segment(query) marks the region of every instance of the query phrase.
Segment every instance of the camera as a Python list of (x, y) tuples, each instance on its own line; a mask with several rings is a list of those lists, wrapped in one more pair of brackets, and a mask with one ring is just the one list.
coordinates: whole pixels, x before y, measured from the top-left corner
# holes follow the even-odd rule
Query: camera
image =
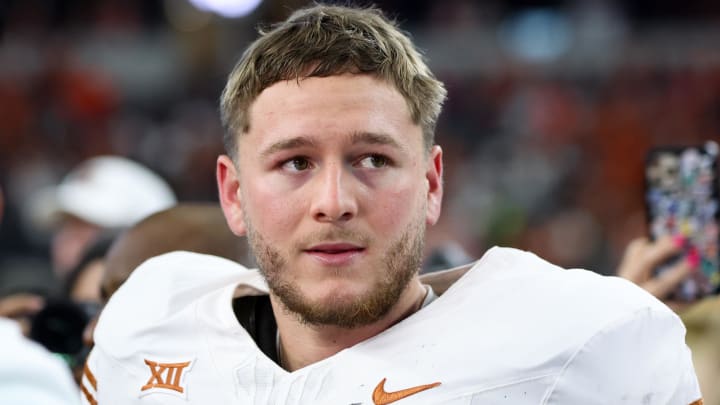
[(90, 348), (83, 343), (83, 333), (90, 320), (99, 312), (100, 305), (95, 303), (74, 302), (66, 299), (51, 298), (46, 301), (46, 306), (34, 316), (31, 325), (30, 338), (42, 345), (50, 351), (59, 355), (66, 361), (71, 368), (82, 366)]

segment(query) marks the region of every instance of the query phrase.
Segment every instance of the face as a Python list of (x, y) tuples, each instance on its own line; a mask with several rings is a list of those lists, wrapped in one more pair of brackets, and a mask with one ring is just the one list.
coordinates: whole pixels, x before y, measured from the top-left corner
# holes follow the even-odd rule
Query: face
[(218, 179), (221, 203), (230, 227), (236, 235), (247, 235), (256, 258), (274, 297), (303, 321), (313, 324), (352, 327), (371, 323), (379, 319), (397, 303), (416, 274), (420, 264), (425, 226), (434, 224), (439, 216), (442, 196), (442, 159), (440, 147), (435, 146), (429, 153), (424, 149), (421, 128), (412, 122), (405, 99), (393, 86), (367, 75), (340, 75), (279, 82), (264, 90), (250, 107), (250, 130), (239, 137), (237, 166), (226, 155), (218, 158)]
[(93, 303), (99, 305), (102, 301), (100, 292), (105, 265), (104, 259), (96, 259), (87, 264), (83, 269), (76, 280), (69, 294), (72, 300), (78, 302), (84, 302)]
[(97, 236), (101, 230), (98, 226), (94, 225), (72, 216), (67, 216), (62, 222), (52, 239), (51, 246), (51, 252), (53, 268), (62, 278), (78, 263), (84, 251)]

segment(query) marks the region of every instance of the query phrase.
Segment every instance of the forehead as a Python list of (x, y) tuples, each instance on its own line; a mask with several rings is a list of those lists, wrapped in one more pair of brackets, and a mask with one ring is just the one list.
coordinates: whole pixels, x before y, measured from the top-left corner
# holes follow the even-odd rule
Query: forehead
[(359, 133), (374, 133), (387, 135), (402, 143), (422, 145), (422, 132), (419, 125), (413, 123), (406, 100), (393, 85), (369, 75), (345, 74), (327, 77), (311, 77), (298, 80), (281, 81), (265, 89), (250, 106), (249, 113), (250, 126), (248, 132), (240, 137), (240, 143), (248, 142), (260, 147), (264, 144), (298, 136), (314, 138), (321, 141)]

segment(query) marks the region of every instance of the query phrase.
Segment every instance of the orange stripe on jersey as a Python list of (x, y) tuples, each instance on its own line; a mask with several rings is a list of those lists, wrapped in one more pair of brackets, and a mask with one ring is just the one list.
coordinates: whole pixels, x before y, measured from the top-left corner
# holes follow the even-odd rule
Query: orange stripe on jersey
[(91, 385), (94, 390), (97, 391), (97, 381), (95, 377), (91, 371), (87, 363), (87, 361), (84, 366), (83, 373), (87, 378)]
[(89, 404), (93, 405), (97, 405), (98, 404), (97, 402), (90, 392), (89, 392), (85, 386), (81, 384), (80, 388), (85, 397)]
[(701, 398), (695, 401), (688, 405), (703, 405), (703, 399)]

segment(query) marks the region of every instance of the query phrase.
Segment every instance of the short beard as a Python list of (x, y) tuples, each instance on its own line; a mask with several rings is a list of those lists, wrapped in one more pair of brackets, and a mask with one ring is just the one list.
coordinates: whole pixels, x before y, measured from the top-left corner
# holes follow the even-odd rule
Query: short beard
[[(371, 324), (381, 319), (395, 306), (413, 278), (419, 272), (424, 245), (425, 224), (424, 217), (407, 227), (406, 231), (388, 248), (381, 262), (385, 265), (384, 276), (366, 293), (357, 297), (348, 298), (343, 296), (342, 291), (332, 295), (336, 299), (329, 299), (325, 302), (315, 302), (301, 292), (298, 287), (282, 276), (288, 271), (286, 259), (275, 249), (254, 229), (246, 217), (247, 231), (250, 248), (267, 283), (271, 292), (278, 298), (288, 312), (296, 316), (301, 323), (319, 326), (334, 326), (350, 329)], [(336, 230), (323, 237), (315, 236), (319, 240), (342, 239), (348, 232)], [(342, 273), (342, 267), (335, 270)]]

